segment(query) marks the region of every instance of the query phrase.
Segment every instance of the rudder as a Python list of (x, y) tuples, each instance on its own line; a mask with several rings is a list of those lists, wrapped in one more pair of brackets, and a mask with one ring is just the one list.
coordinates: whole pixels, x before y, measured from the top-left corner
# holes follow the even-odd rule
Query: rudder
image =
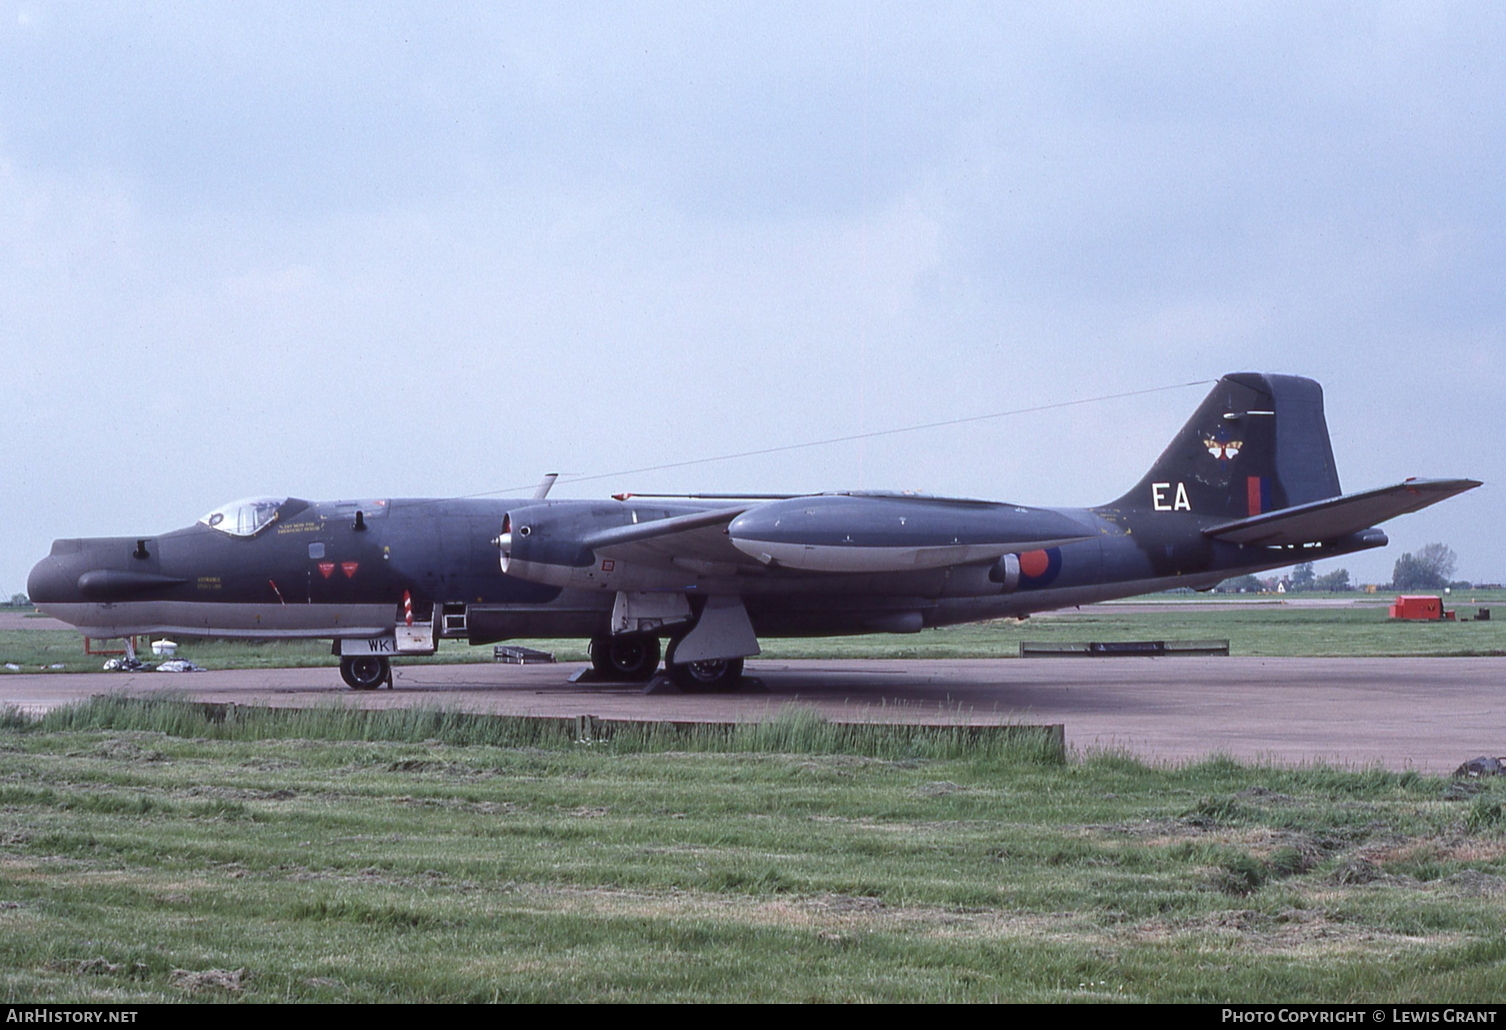
[(1197, 514), (1242, 518), (1334, 496), (1341, 493), (1325, 419), (1321, 386), (1311, 379), (1285, 375), (1242, 373), (1223, 376), (1138, 485), (1106, 508), (1188, 511)]

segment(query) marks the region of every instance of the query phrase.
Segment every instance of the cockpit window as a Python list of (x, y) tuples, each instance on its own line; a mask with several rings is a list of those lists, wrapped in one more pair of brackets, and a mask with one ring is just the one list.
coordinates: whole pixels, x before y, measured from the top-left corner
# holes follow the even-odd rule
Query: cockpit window
[(252, 537), (276, 520), (280, 509), (289, 499), (284, 497), (258, 497), (239, 500), (219, 507), (202, 517), (199, 523), (236, 537)]

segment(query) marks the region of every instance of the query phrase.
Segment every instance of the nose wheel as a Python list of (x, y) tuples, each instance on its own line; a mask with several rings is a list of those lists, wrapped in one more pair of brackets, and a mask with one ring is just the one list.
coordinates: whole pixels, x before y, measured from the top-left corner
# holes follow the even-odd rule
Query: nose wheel
[(391, 687), (391, 667), (388, 657), (377, 655), (354, 655), (342, 657), (340, 668), (341, 677), (350, 688), (356, 690), (375, 690), (384, 683)]

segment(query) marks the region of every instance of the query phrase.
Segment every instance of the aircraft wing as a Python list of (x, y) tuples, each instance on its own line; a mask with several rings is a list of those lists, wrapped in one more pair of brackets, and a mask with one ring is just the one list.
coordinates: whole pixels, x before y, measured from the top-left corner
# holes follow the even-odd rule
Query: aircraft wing
[(755, 571), (762, 573), (887, 573), (994, 562), (1005, 554), (1044, 549), (1092, 537), (1090, 529), (1067, 515), (1051, 510), (940, 498), (844, 494), (807, 496), (734, 506), (603, 529), (583, 536), (579, 543), (601, 557), (663, 568), (686, 568), (710, 575)]
[(732, 545), (726, 531), (727, 524), (748, 509), (749, 505), (740, 505), (607, 529), (591, 534), (582, 543), (601, 557), (655, 566), (685, 568), (709, 574), (730, 573), (734, 567), (760, 568), (759, 563)]
[(1411, 479), (1403, 483), (1359, 493), (1330, 498), (1229, 522), (1203, 530), (1204, 535), (1214, 539), (1245, 545), (1277, 545), (1310, 543), (1338, 539), (1398, 516), (1419, 510), (1481, 485), (1479, 481), (1464, 479)]

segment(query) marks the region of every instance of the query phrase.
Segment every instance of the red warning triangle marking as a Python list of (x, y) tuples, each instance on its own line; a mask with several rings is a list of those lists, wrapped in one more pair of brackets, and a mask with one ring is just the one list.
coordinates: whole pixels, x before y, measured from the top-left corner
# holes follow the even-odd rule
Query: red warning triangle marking
[(342, 571), (348, 578), (352, 578), (356, 573), (359, 566), (359, 562), (342, 562), (340, 565)]
[(318, 562), (318, 568), (324, 578), (329, 579), (335, 568), (335, 563), (331, 562)]

